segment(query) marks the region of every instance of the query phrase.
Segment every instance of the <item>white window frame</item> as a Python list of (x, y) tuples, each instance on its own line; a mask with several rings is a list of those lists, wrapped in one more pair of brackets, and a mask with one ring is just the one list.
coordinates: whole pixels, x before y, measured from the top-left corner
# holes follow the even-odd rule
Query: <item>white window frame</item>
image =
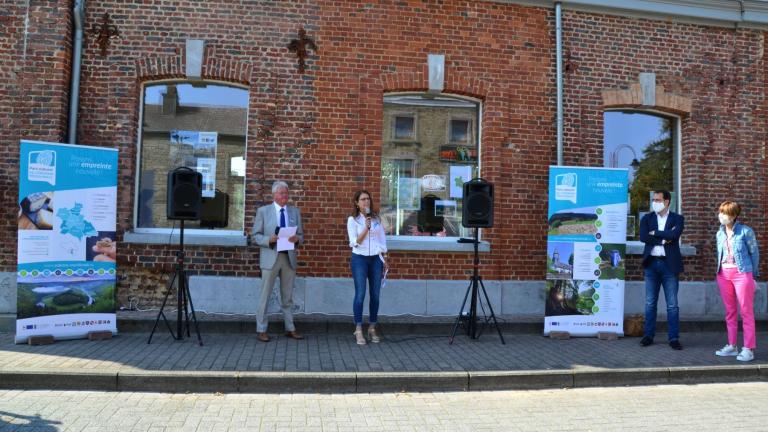
[[(682, 203), (684, 198), (681, 188), (681, 177), (682, 165), (681, 160), (682, 144), (682, 117), (678, 115), (653, 109), (635, 109), (617, 108), (615, 109), (605, 109), (604, 112), (620, 112), (644, 114), (671, 119), (674, 120), (673, 133), (673, 164), (674, 168), (673, 179), (673, 187), (676, 194), (676, 208), (670, 209), (677, 213), (681, 213)], [(627, 254), (634, 255), (643, 255), (644, 244), (638, 240), (627, 240)], [(694, 246), (682, 245), (682, 238), (681, 237), (681, 252), (683, 256), (693, 256), (697, 254)], [(636, 220), (636, 224), (640, 224), (640, 220)], [(603, 146), (605, 145), (603, 139)]]
[[(165, 244), (179, 242), (179, 227), (175, 223), (173, 228), (160, 228), (138, 227), (139, 196), (140, 188), (143, 129), (144, 105), (145, 91), (147, 87), (168, 84), (195, 84), (195, 81), (180, 79), (165, 79), (142, 82), (140, 87), (139, 112), (137, 127), (136, 155), (135, 164), (136, 169), (134, 183), (132, 228), (124, 233), (124, 241), (130, 243)], [(214, 230), (195, 228), (185, 228), (184, 233), (185, 244), (198, 245), (247, 246), (247, 239), (244, 232), (247, 227), (244, 222), (243, 229), (238, 230), (228, 229), (218, 229)], [(242, 89), (250, 93), (250, 87), (239, 84), (218, 80), (205, 79), (205, 83)], [(246, 121), (244, 156), (247, 164), (248, 140), (248, 132), (249, 122)], [(250, 103), (246, 110), (246, 117), (250, 117)], [(247, 180), (247, 175), (244, 179), (244, 184)]]
[[(470, 243), (458, 243), (456, 237), (416, 236), (397, 236), (393, 235), (387, 237), (387, 245), (389, 250), (433, 252), (474, 252), (474, 246)], [(482, 178), (482, 136), (483, 100), (469, 96), (446, 93), (440, 96), (472, 102), (477, 105), (477, 137), (473, 137), (477, 143), (477, 176)], [(382, 97), (397, 96), (423, 96), (427, 93), (419, 92), (387, 92)], [(482, 240), (482, 230), (479, 236), (481, 240), (478, 249), (482, 252), (491, 252), (490, 243)], [(398, 114), (393, 112), (393, 116)]]

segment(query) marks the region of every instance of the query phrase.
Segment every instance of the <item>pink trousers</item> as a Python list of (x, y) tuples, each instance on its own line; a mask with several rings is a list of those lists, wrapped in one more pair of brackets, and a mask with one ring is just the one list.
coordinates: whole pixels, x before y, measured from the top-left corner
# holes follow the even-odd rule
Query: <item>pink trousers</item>
[(737, 345), (738, 319), (737, 313), (740, 309), (743, 327), (743, 346), (753, 350), (756, 345), (754, 310), (754, 298), (756, 286), (752, 273), (739, 273), (737, 268), (722, 268), (717, 275), (717, 281), (722, 300), (725, 308), (725, 318), (729, 345)]

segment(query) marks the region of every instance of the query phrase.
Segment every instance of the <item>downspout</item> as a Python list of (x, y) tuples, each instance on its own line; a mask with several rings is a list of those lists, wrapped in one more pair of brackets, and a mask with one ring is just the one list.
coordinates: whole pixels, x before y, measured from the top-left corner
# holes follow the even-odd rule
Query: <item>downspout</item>
[(562, 4), (558, 0), (555, 4), (556, 36), (556, 80), (557, 94), (556, 98), (557, 110), (556, 117), (557, 155), (557, 165), (563, 165), (563, 82), (562, 59)]
[(73, 11), (73, 18), (75, 26), (75, 31), (73, 45), (72, 68), (71, 75), (70, 98), (68, 136), (68, 143), (74, 144), (77, 137), (79, 94), (83, 37), (85, 0), (75, 0)]

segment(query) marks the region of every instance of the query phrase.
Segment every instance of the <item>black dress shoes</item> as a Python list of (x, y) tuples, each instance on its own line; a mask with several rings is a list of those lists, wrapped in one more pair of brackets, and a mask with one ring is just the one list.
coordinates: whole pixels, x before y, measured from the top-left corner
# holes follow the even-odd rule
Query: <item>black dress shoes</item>
[(646, 347), (654, 343), (653, 338), (646, 336), (644, 336), (640, 341), (640, 345), (644, 347)]
[(673, 340), (669, 342), (669, 346), (674, 350), (682, 350), (683, 348), (681, 344), (678, 340)]

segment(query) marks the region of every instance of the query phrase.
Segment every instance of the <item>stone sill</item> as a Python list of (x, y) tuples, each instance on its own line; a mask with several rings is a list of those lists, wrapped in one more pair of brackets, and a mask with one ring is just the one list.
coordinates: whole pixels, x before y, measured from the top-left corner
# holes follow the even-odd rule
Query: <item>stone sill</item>
[[(185, 245), (225, 246), (238, 247), (248, 246), (248, 239), (243, 233), (237, 232), (231, 232), (227, 234), (221, 231), (213, 232), (210, 234), (201, 234), (200, 230), (190, 231), (185, 230), (184, 241)], [(175, 245), (179, 244), (179, 235), (176, 229), (172, 236), (167, 232), (144, 232), (126, 231), (123, 240), (125, 243), (148, 244), (168, 244)]]
[[(397, 236), (387, 237), (387, 246), (389, 251), (444, 252), (459, 252), (474, 253), (474, 247), (472, 243), (458, 243), (456, 238), (433, 237), (423, 236), (415, 237)], [(486, 241), (480, 241), (478, 248), (479, 252), (491, 252), (490, 243)]]
[[(627, 241), (627, 246), (626, 255), (642, 255), (644, 250), (644, 243), (639, 241)], [(683, 244), (681, 243), (680, 248), (682, 256), (696, 256), (697, 252), (695, 246)]]

